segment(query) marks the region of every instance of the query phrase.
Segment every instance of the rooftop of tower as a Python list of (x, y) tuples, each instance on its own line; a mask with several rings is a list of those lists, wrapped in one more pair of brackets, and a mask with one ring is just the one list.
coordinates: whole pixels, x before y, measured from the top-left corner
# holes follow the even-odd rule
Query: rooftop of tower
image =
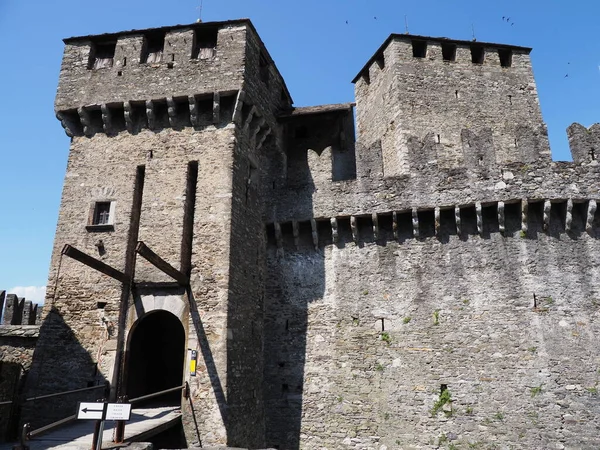
[(383, 43), (361, 69), (352, 81), (352, 83), (356, 83), (357, 81), (370, 66), (376, 61), (391, 42), (395, 40), (405, 41), (423, 41), (440, 44), (452, 44), (464, 46), (469, 46), (473, 45), (490, 48), (515, 50), (524, 53), (530, 53), (532, 48), (513, 45), (487, 42), (483, 42), (475, 40), (462, 40), (443, 37), (437, 37), (418, 35), (392, 33)]
[(160, 27), (139, 29), (126, 30), (118, 32), (105, 33), (94, 35), (88, 35), (68, 37), (63, 39), (63, 43), (67, 44), (95, 39), (109, 40), (124, 36), (133, 35), (137, 35), (150, 32), (164, 32), (205, 27), (220, 27), (228, 25), (233, 25), (244, 24), (249, 25), (252, 30), (258, 35), (256, 29), (250, 19), (245, 18), (231, 20), (207, 22), (196, 22), (189, 24), (180, 24)]

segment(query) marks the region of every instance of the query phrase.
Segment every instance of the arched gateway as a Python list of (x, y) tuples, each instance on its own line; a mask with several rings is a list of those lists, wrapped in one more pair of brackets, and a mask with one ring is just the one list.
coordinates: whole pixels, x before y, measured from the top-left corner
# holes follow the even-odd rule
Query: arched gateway
[[(184, 360), (186, 348), (185, 341), (185, 331), (179, 319), (170, 312), (162, 310), (154, 310), (145, 315), (135, 323), (129, 335), (127, 366), (126, 393), (130, 399), (150, 394), (181, 385), (183, 381)], [(165, 403), (178, 403), (181, 397), (179, 392), (166, 395), (150, 401)]]

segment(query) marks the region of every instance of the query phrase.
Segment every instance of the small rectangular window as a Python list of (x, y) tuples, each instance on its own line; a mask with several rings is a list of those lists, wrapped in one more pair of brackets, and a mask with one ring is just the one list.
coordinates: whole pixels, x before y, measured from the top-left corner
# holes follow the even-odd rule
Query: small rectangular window
[(95, 205), (93, 221), (92, 225), (108, 225), (110, 217), (110, 202), (99, 202)]
[(454, 44), (444, 44), (443, 42), (442, 47), (442, 52), (443, 60), (446, 61), (455, 61), (456, 57), (456, 45)]
[(109, 43), (97, 43), (92, 45), (92, 49), (90, 61), (89, 68), (94, 70), (99, 69), (112, 67), (114, 59), (116, 47), (116, 42)]
[(412, 43), (413, 57), (420, 58), (424, 58), (426, 57), (427, 49), (427, 42), (425, 41), (417, 40), (413, 40)]
[(161, 62), (164, 49), (165, 35), (163, 34), (154, 34), (145, 37), (144, 48), (141, 60), (142, 63), (159, 63)]
[(88, 230), (104, 230), (113, 228), (114, 220), (114, 216), (115, 202), (111, 201), (100, 201), (94, 203), (91, 209), (89, 221), (87, 226)]
[(479, 45), (475, 45), (471, 46), (471, 53), (472, 63), (477, 64), (483, 64), (484, 62), (485, 54), (484, 47)]
[(512, 50), (510, 49), (499, 49), (498, 52), (501, 67), (511, 67), (512, 65)]
[(202, 28), (194, 31), (194, 42), (192, 54), (192, 58), (204, 60), (214, 58), (216, 55), (217, 40), (218, 34), (218, 29), (206, 29)]

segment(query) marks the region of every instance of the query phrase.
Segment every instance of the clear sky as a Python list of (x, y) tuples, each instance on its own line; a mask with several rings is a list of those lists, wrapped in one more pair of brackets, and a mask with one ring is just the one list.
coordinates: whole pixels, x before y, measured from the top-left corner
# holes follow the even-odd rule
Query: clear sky
[[(554, 160), (570, 160), (565, 128), (575, 121), (587, 126), (600, 121), (600, 40), (597, 35), (600, 6), (599, 0), (431, 0), (424, 2), (400, 0), (204, 0), (202, 15), (204, 21), (251, 18), (286, 81), (297, 106), (354, 101), (352, 79), (389, 34), (405, 32), (405, 15), (410, 33), (470, 40), (475, 35), (477, 40), (534, 47), (532, 57), (544, 119), (548, 125)], [(66, 37), (196, 22), (201, 0), (106, 0), (95, 2), (76, 0), (0, 0), (0, 41), (4, 50), (0, 73), (0, 167), (2, 174), (0, 193), (0, 290), (16, 287), (40, 287), (45, 286), (69, 146), (69, 141), (54, 115), (53, 106), (63, 47), (62, 38)], [(40, 289), (30, 289), (27, 295), (31, 298)]]

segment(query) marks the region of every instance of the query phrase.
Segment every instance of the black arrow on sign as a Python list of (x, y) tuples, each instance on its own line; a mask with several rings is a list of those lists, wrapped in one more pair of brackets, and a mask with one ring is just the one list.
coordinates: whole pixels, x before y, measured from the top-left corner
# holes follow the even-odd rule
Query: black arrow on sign
[(102, 409), (91, 409), (86, 408), (82, 409), (82, 412), (87, 413), (88, 411), (93, 412), (101, 412), (104, 410)]

